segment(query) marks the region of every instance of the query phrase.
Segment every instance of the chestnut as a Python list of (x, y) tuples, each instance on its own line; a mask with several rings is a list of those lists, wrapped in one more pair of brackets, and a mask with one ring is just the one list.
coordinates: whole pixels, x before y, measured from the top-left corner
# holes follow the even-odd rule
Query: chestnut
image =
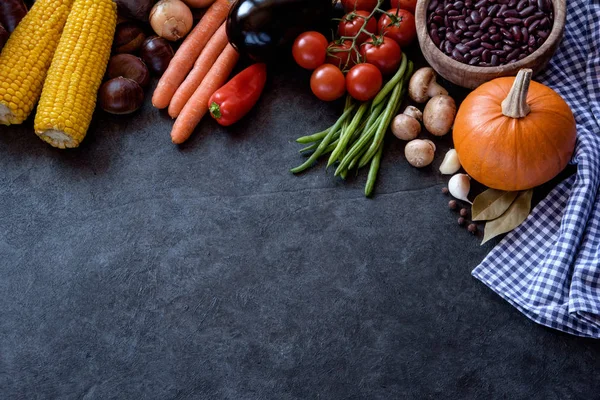
[(140, 55), (143, 60), (152, 72), (161, 76), (167, 68), (174, 55), (174, 51), (169, 43), (166, 39), (156, 36), (150, 36), (142, 44)]
[(139, 49), (146, 38), (145, 33), (139, 25), (133, 22), (124, 22), (116, 26), (116, 28), (113, 46), (115, 53), (134, 53)]
[(122, 77), (117, 77), (106, 82), (100, 87), (99, 94), (99, 103), (102, 109), (107, 112), (113, 114), (129, 114), (134, 112), (142, 106), (144, 99), (144, 93), (142, 87), (134, 80)]
[(116, 0), (117, 5), (118, 7), (119, 13), (129, 18), (133, 18), (142, 21), (148, 21), (150, 12), (154, 4), (154, 0)]
[(138, 57), (128, 54), (119, 54), (110, 58), (107, 69), (107, 75), (108, 79), (114, 79), (112, 78), (122, 77), (134, 80), (142, 87), (146, 87), (150, 81), (150, 73), (145, 63)]

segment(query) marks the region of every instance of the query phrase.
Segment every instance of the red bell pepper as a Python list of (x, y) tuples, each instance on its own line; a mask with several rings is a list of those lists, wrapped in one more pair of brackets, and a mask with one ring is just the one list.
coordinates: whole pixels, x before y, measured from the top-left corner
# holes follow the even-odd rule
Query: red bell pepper
[(235, 76), (227, 83), (215, 92), (210, 98), (208, 104), (211, 116), (222, 126), (228, 126), (238, 121), (249, 112), (258, 100), (263, 90), (266, 80), (266, 64), (262, 63), (257, 63), (247, 68)]

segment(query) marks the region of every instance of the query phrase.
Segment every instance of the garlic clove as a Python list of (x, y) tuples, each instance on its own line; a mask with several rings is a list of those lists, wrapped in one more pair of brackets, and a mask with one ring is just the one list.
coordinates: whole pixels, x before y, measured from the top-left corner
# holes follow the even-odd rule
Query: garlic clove
[(455, 174), (450, 180), (448, 184), (448, 188), (451, 195), (457, 199), (462, 200), (471, 204), (473, 203), (467, 199), (470, 189), (470, 177), (465, 174)]
[(439, 169), (442, 174), (447, 175), (451, 175), (456, 173), (460, 170), (461, 166), (457, 153), (455, 149), (450, 149), (446, 154)]

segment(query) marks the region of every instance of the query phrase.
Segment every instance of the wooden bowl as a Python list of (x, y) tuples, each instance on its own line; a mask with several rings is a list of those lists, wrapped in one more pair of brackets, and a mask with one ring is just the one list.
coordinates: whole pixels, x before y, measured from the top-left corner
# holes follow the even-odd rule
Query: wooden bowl
[(552, 0), (554, 11), (554, 20), (552, 29), (548, 38), (536, 51), (521, 60), (511, 64), (495, 67), (487, 67), (471, 66), (457, 61), (448, 56), (438, 49), (429, 36), (426, 20), (427, 16), (427, 9), (431, 0), (418, 0), (415, 15), (418, 40), (423, 54), (428, 63), (445, 79), (459, 86), (471, 89), (475, 88), (484, 83), (501, 76), (514, 76), (521, 68), (531, 68), (534, 75), (544, 69), (559, 45), (563, 35), (566, 17), (566, 0)]

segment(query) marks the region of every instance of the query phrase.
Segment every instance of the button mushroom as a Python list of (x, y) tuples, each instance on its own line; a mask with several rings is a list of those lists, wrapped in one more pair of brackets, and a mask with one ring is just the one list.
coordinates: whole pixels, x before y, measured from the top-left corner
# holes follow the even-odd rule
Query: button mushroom
[(432, 134), (436, 136), (442, 136), (447, 134), (453, 125), (456, 114), (456, 105), (454, 100), (448, 95), (437, 95), (429, 100), (423, 112), (423, 122), (426, 129)]
[(405, 140), (412, 140), (416, 138), (421, 131), (422, 112), (414, 106), (407, 106), (403, 113), (396, 116), (393, 121), (391, 128), (393, 133), (398, 139)]
[(433, 161), (435, 153), (436, 147), (434, 143), (429, 140), (416, 139), (409, 142), (405, 147), (405, 156), (407, 160), (411, 165), (415, 167), (420, 168), (430, 165)]
[(429, 99), (437, 95), (447, 95), (448, 93), (445, 89), (436, 82), (436, 74), (433, 68), (425, 67), (416, 71), (410, 79), (408, 91), (411, 99), (418, 103), (424, 103)]

